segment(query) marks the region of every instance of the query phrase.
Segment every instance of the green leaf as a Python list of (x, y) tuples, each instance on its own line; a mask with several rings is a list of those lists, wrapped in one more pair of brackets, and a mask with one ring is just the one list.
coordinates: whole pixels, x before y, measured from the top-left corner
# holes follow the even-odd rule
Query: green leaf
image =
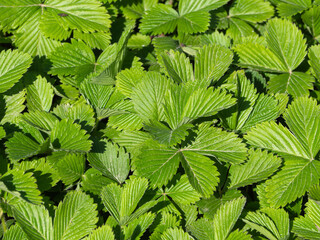
[(177, 182), (171, 186), (166, 188), (163, 194), (165, 196), (163, 197), (168, 196), (173, 199), (176, 203), (187, 204), (194, 203), (200, 199), (200, 194), (197, 193), (193, 188), (188, 179), (187, 175), (182, 175), (178, 181), (177, 179)]
[(104, 239), (113, 240), (115, 239), (114, 236), (113, 232), (111, 227), (107, 225), (104, 225), (100, 227), (91, 232), (91, 234), (84, 240), (100, 240)]
[(79, 191), (70, 191), (65, 197), (63, 201), (59, 205), (56, 211), (54, 222), (54, 240), (77, 240), (82, 238), (91, 232), (96, 226), (97, 221), (98, 221), (96, 208), (96, 204), (94, 204), (93, 199), (84, 193)]
[(253, 1), (247, 0), (237, 0), (230, 9), (229, 13), (229, 17), (234, 18), (238, 18), (245, 21), (254, 22), (261, 22), (265, 21), (271, 17), (272, 17), (274, 12), (273, 8), (269, 2), (266, 2), (262, 0), (257, 0)]
[(181, 228), (170, 228), (166, 230), (161, 237), (161, 240), (173, 240), (177, 239), (182, 240), (190, 240), (191, 238), (191, 237), (188, 233), (184, 232)]
[(90, 73), (94, 71), (95, 67), (95, 57), (90, 47), (85, 44), (81, 41), (72, 40), (71, 43), (65, 43), (60, 47), (50, 54), (49, 58), (52, 63), (52, 66), (49, 73), (55, 75), (73, 75), (81, 79), (83, 79)]
[(20, 227), (19, 225), (15, 224), (15, 225), (10, 227), (4, 234), (3, 236), (3, 240), (17, 240), (15, 239), (23, 240), (27, 240), (27, 237), (23, 231)]
[(208, 86), (212, 83), (217, 82), (225, 73), (232, 62), (233, 58), (233, 52), (228, 49), (222, 46), (218, 45), (206, 45), (200, 49), (195, 58), (195, 81), (202, 86)]
[(148, 181), (143, 178), (132, 178), (127, 180), (126, 184), (122, 187), (115, 184), (111, 184), (103, 188), (101, 194), (102, 201), (106, 208), (119, 224), (123, 226), (137, 218), (142, 215), (157, 203), (153, 201), (146, 203), (136, 210), (136, 209), (148, 186)]
[(158, 73), (154, 72), (148, 72), (145, 76), (135, 87), (131, 96), (136, 111), (144, 121), (144, 122), (148, 122), (150, 120), (163, 120), (164, 116), (163, 108), (162, 104), (163, 104), (166, 91), (168, 88), (170, 83), (168, 79)]
[(91, 149), (92, 141), (87, 139), (89, 139), (89, 135), (87, 135), (85, 130), (81, 130), (81, 126), (73, 122), (73, 121), (68, 119), (64, 119), (59, 122), (58, 121), (53, 129), (52, 129), (50, 138), (53, 148), (58, 151), (77, 152), (87, 152)]
[(13, 87), (15, 83), (17, 83), (22, 76), (27, 70), (30, 66), (32, 62), (31, 58), (28, 54), (22, 53), (17, 50), (8, 50), (6, 51), (1, 51), (0, 54), (0, 59), (1, 63), (0, 68), (0, 93), (2, 93), (8, 90), (12, 87)]
[(41, 204), (42, 198), (38, 189), (35, 178), (34, 178), (32, 173), (26, 173), (23, 171), (18, 169), (14, 169), (8, 171), (0, 177), (0, 187), (1, 191), (7, 192), (7, 196), (5, 196), (6, 201), (12, 204), (22, 202), (21, 200), (35, 204)]
[(228, 240), (250, 240), (252, 239), (251, 235), (250, 235), (243, 231), (241, 231), (238, 229), (230, 233), (227, 239)]
[(36, 182), (38, 186), (38, 187), (41, 192), (46, 191), (55, 186), (56, 184), (60, 179), (60, 178), (57, 171), (53, 168), (52, 164), (45, 160), (45, 158), (41, 158), (37, 160), (27, 161), (23, 161), (17, 166), (19, 170), (23, 170), (27, 172), (32, 172), (34, 177), (36, 178)]
[[(41, 10), (40, 6), (41, 2), (37, 1), (39, 5), (36, 8), (38, 9), (36, 13), (31, 17), (16, 31), (15, 36), (14, 43), (20, 50), (29, 54), (33, 56), (37, 55), (40, 56), (46, 56), (50, 54), (54, 50), (62, 44), (60, 42), (50, 38), (46, 37), (42, 32), (40, 28)], [(21, 10), (24, 12), (27, 10), (22, 8)], [(33, 3), (29, 8), (32, 8)], [(20, 13), (23, 14), (25, 13)]]
[(320, 121), (319, 117), (320, 113), (320, 108), (318, 104), (317, 106), (317, 101), (307, 97), (301, 97), (303, 98), (298, 98), (294, 101), (292, 103), (287, 109), (284, 115), (286, 122), (290, 129), (299, 141), (309, 153), (309, 156), (315, 157), (320, 149), (320, 138), (319, 140), (320, 132)]
[(131, 69), (127, 69), (123, 70), (117, 74), (116, 79), (116, 88), (123, 94), (128, 97), (131, 97), (133, 90), (141, 80), (144, 77), (145, 73), (142, 68), (129, 68)]
[(90, 132), (93, 127), (95, 124), (94, 112), (92, 108), (87, 104), (85, 103), (83, 99), (79, 101), (78, 101), (73, 104), (69, 104), (69, 103), (62, 104), (53, 109), (53, 113), (59, 117), (61, 119), (69, 119), (81, 125), (81, 127), (89, 132)]
[(22, 202), (16, 205), (15, 205), (13, 210), (14, 212), (14, 218), (25, 233), (28, 239), (43, 240), (51, 240), (53, 235), (52, 219), (51, 218), (48, 211), (44, 206), (40, 205), (35, 205), (28, 203)]
[(187, 175), (192, 186), (204, 197), (208, 197), (213, 194), (214, 191), (219, 182), (219, 173), (217, 169), (213, 164), (213, 161), (207, 157), (201, 155), (193, 152), (183, 151), (182, 153), (181, 162), (184, 169)]
[(284, 166), (276, 175), (266, 182), (266, 189), (268, 201), (271, 205), (275, 207), (284, 206), (289, 203), (304, 195), (306, 191), (310, 189), (312, 185), (318, 183), (320, 176), (320, 164), (316, 161), (311, 161), (304, 159), (295, 159), (291, 160), (284, 160)]
[(139, 156), (135, 159), (133, 163), (135, 167), (135, 170), (138, 176), (147, 177), (150, 181), (150, 186), (154, 188), (163, 186), (167, 184), (169, 180), (171, 180), (174, 175), (178, 169), (181, 156), (180, 157), (179, 151), (167, 147), (158, 143), (151, 141), (143, 147)]
[(6, 131), (4, 130), (2, 126), (0, 126), (0, 140), (5, 137), (6, 137)]
[(111, 38), (110, 32), (93, 32), (87, 33), (76, 30), (74, 30), (73, 33), (73, 37), (79, 40), (81, 40), (85, 42), (89, 47), (104, 50), (109, 46)]
[(163, 4), (159, 4), (147, 11), (141, 21), (140, 28), (141, 32), (144, 34), (151, 33), (154, 35), (164, 33), (164, 34), (173, 32), (176, 28), (179, 16), (179, 15), (174, 9), (169, 6)]
[(10, 95), (4, 95), (3, 98), (0, 95), (0, 108), (1, 124), (4, 124), (8, 122), (12, 123), (13, 122), (17, 121), (17, 119), (20, 115), (20, 114), (25, 108), (24, 101), (25, 103), (25, 91), (23, 90), (18, 93)]
[[(56, 0), (45, 0), (45, 7), (47, 11), (57, 16), (56, 18), (56, 22), (61, 24), (65, 28), (76, 29), (85, 32), (103, 31), (107, 31), (110, 26), (109, 16), (106, 11), (104, 7), (101, 7), (101, 2), (94, 0), (78, 0), (74, 2), (68, 1), (61, 2)], [(58, 16), (62, 13), (67, 14), (67, 16)], [(42, 17), (42, 21), (46, 21), (46, 17)]]
[(280, 0), (280, 2), (277, 6), (277, 8), (278, 12), (281, 17), (288, 17), (296, 14), (311, 7), (311, 0)]
[(316, 7), (315, 5), (314, 7), (305, 12), (302, 16), (302, 18), (303, 22), (307, 25), (308, 29), (311, 33), (313, 37), (313, 39), (317, 40), (319, 43), (320, 39), (320, 6)]
[(293, 70), (298, 67), (301, 62), (303, 61), (306, 54), (306, 41), (303, 37), (302, 32), (294, 24), (287, 20), (273, 19), (268, 22), (266, 32), (267, 30), (266, 40), (269, 48), (279, 59), (286, 67), (289, 73)]
[(47, 82), (46, 78), (42, 78), (40, 75), (36, 78), (38, 79), (32, 83), (34, 84), (29, 85), (26, 89), (27, 89), (27, 106), (29, 111), (35, 111), (37, 110), (42, 111), (42, 110), (47, 112), (50, 111), (54, 95), (53, 90), (51, 84)]
[(69, 185), (81, 178), (84, 172), (85, 168), (85, 160), (84, 155), (76, 154), (72, 153), (74, 154), (68, 154), (66, 155), (61, 159), (59, 161), (55, 166), (57, 170), (62, 181), (65, 185)]
[(229, 187), (232, 188), (242, 187), (248, 185), (261, 181), (267, 178), (275, 172), (280, 167), (281, 163), (281, 159), (277, 157), (272, 154), (270, 154), (266, 151), (261, 151), (260, 149), (256, 150), (250, 149), (249, 154), (248, 161), (243, 165), (232, 165), (230, 169), (230, 178), (231, 182)]
[(138, 33), (136, 34), (131, 36), (131, 37), (128, 41), (128, 48), (133, 49), (141, 49), (149, 45), (151, 42), (150, 36), (145, 35)]
[(26, 113), (25, 112), (21, 118), (21, 119), (30, 125), (40, 130), (45, 131), (51, 131), (55, 125), (58, 120), (53, 114), (44, 111), (40, 111), (36, 110), (37, 111)]
[(183, 150), (188, 151), (193, 151), (202, 154), (206, 156), (215, 157), (219, 160), (234, 163), (239, 163), (243, 162), (246, 158), (247, 154), (247, 150), (244, 145), (241, 141), (234, 133), (223, 131), (221, 129), (213, 127), (208, 127), (210, 126), (204, 124), (199, 126), (199, 130), (195, 139), (192, 144)]
[(309, 63), (317, 79), (320, 79), (320, 45), (314, 45), (309, 48), (309, 54), (308, 56), (310, 60), (309, 59)]
[(117, 145), (112, 143), (105, 140), (101, 140), (94, 143), (92, 151), (88, 155), (88, 160), (92, 166), (101, 172), (105, 176), (113, 180), (118, 182), (120, 184), (124, 182), (128, 175), (130, 170), (130, 165), (129, 156), (122, 147), (118, 147)]
[(246, 217), (243, 221), (252, 229), (257, 231), (269, 239), (275, 240), (280, 239), (288, 239), (290, 235), (290, 227), (289, 216), (286, 211), (282, 209), (277, 209), (267, 208), (259, 212), (249, 212)]
[(173, 146), (185, 139), (189, 134), (188, 130), (194, 126), (191, 124), (186, 124), (182, 125), (175, 129), (171, 129), (164, 124), (160, 122), (156, 121), (152, 121), (150, 125), (145, 125), (144, 128), (145, 129), (151, 134), (153, 138), (161, 144), (167, 145), (169, 146)]
[(213, 224), (214, 228), (214, 239), (217, 240), (222, 240), (226, 239), (233, 228), (239, 217), (244, 207), (246, 202), (245, 198), (241, 197), (228, 202), (227, 202), (220, 207), (214, 216)]
[(209, 2), (204, 0), (183, 0), (179, 2), (179, 11), (180, 15), (184, 15), (189, 13), (194, 12), (210, 11), (218, 8), (222, 6), (228, 2), (228, 0), (213, 0)]
[(169, 50), (171, 51), (161, 54), (164, 66), (168, 75), (177, 83), (186, 83), (186, 82), (194, 80), (193, 72), (193, 68), (190, 62), (190, 60), (184, 53), (180, 53), (177, 51)]
[(12, 138), (9, 139), (5, 144), (7, 148), (6, 151), (8, 155), (9, 158), (13, 161), (17, 161), (21, 159), (23, 159), (36, 155), (41, 152), (42, 148), (41, 144), (30, 138), (24, 134), (20, 132), (15, 132)]
[(125, 239), (129, 239), (136, 240), (140, 239), (145, 232), (146, 230), (152, 223), (154, 221), (155, 215), (154, 213), (148, 212), (129, 223), (128, 226), (125, 227), (124, 230)]
[(295, 97), (306, 96), (304, 95), (309, 95), (309, 90), (313, 90), (313, 86), (314, 78), (310, 75), (305, 73), (299, 72), (293, 72), (292, 74), (284, 73), (286, 74), (276, 75), (271, 77), (270, 80), (268, 84), (269, 91), (272, 93), (283, 93), (290, 94)]

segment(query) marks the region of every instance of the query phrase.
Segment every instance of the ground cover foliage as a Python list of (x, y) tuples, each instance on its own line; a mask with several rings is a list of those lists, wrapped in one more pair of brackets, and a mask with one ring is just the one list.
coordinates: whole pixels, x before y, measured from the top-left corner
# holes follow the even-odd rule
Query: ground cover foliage
[(262, 239), (320, 239), (320, 104), (319, 82), (320, 78), (320, 0), (179, 0), (62, 0), (0, 0), (0, 214), (1, 220), (0, 237), (5, 240), (27, 239), (34, 240), (163, 239), (231, 240)]

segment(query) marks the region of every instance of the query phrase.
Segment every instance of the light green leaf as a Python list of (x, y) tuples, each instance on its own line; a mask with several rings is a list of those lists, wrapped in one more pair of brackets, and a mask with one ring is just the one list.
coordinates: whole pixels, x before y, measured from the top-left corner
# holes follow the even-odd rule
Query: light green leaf
[(314, 78), (310, 75), (305, 73), (299, 72), (294, 72), (291, 74), (287, 73), (270, 77), (270, 81), (268, 83), (268, 88), (270, 92), (275, 94), (278, 93), (283, 93), (290, 94), (295, 97), (306, 96), (304, 95), (309, 95), (309, 90), (313, 90), (313, 86)]
[(68, 119), (64, 119), (59, 122), (58, 121), (53, 129), (52, 129), (50, 138), (53, 148), (58, 151), (83, 152), (87, 152), (91, 149), (92, 141), (88, 140), (90, 136), (86, 134), (86, 131), (81, 129), (80, 125), (73, 123), (73, 121)]
[(103, 225), (103, 226), (98, 228), (91, 232), (91, 234), (86, 238), (83, 240), (104, 240), (102, 239), (111, 240), (115, 240), (114, 235), (111, 227), (107, 225)]
[(230, 9), (229, 13), (229, 17), (234, 18), (234, 17), (243, 20), (251, 22), (261, 22), (265, 21), (271, 17), (272, 17), (274, 12), (273, 8), (270, 3), (262, 0), (257, 0), (253, 1), (247, 0), (237, 0)]
[(190, 60), (184, 53), (180, 53), (177, 51), (170, 50), (169, 52), (166, 52), (161, 55), (162, 57), (163, 63), (167, 73), (176, 83), (186, 83), (186, 82), (194, 80), (193, 72), (193, 68), (190, 62)]
[(298, 67), (301, 62), (303, 61), (306, 54), (306, 41), (303, 37), (302, 32), (291, 22), (287, 20), (273, 19), (268, 22), (266, 32), (267, 30), (266, 40), (269, 48), (279, 59), (286, 67), (288, 72), (291, 73), (291, 71)]
[(244, 207), (246, 202), (245, 198), (241, 197), (228, 202), (227, 202), (220, 207), (214, 216), (213, 224), (214, 228), (214, 239), (217, 240), (222, 240), (226, 239), (233, 228), (239, 217)]
[(220, 160), (233, 163), (239, 163), (243, 162), (246, 158), (247, 154), (247, 150), (244, 145), (241, 141), (234, 133), (223, 131), (221, 129), (213, 127), (208, 127), (210, 126), (204, 124), (199, 126), (199, 130), (195, 139), (192, 144), (183, 150), (188, 151), (192, 151), (208, 156), (215, 157)]
[(231, 182), (229, 188), (235, 188), (244, 186), (264, 180), (275, 172), (281, 164), (281, 159), (277, 157), (272, 154), (270, 154), (266, 151), (261, 151), (260, 149), (256, 150), (250, 149), (249, 154), (248, 161), (243, 165), (232, 165), (230, 169), (230, 178)]
[[(107, 31), (110, 26), (110, 20), (105, 8), (101, 6), (101, 2), (94, 0), (82, 0), (70, 1), (70, 0), (62, 2), (58, 0), (46, 0), (44, 6), (47, 11), (57, 16), (56, 19), (57, 24), (60, 23), (65, 28), (76, 29), (85, 32), (103, 31)], [(62, 13), (67, 14), (67, 16), (62, 17), (58, 15)], [(46, 20), (45, 15), (41, 20), (45, 22)]]
[(179, 16), (177, 12), (172, 8), (169, 6), (163, 4), (159, 4), (147, 11), (141, 21), (140, 28), (141, 32), (144, 34), (148, 33), (152, 33), (154, 35), (164, 33), (164, 34), (173, 32), (176, 28)]
[(138, 33), (136, 34), (131, 36), (131, 37), (128, 41), (128, 48), (133, 49), (141, 49), (148, 46), (151, 42), (151, 40), (150, 36), (145, 35)]
[(12, 138), (9, 139), (5, 144), (7, 148), (6, 149), (9, 158), (13, 161), (17, 161), (21, 159), (23, 159), (36, 155), (41, 152), (42, 148), (41, 144), (32, 139), (24, 134), (20, 132), (15, 132)]
[(318, 183), (320, 175), (320, 164), (316, 161), (312, 161), (304, 159), (294, 159), (290, 160), (284, 160), (284, 166), (276, 175), (266, 182), (266, 189), (268, 201), (273, 207), (285, 206), (286, 204), (291, 202), (304, 195), (306, 191), (310, 189), (312, 185)]
[(219, 45), (206, 45), (202, 48), (201, 48), (195, 58), (195, 81), (202, 86), (209, 86), (212, 82), (214, 83), (218, 81), (225, 73), (232, 62), (233, 58), (233, 54), (231, 50)]
[(3, 198), (7, 201), (12, 204), (22, 202), (21, 200), (35, 204), (42, 204), (42, 197), (40, 196), (40, 192), (36, 183), (36, 179), (32, 175), (32, 173), (26, 173), (22, 170), (18, 169), (14, 169), (8, 171), (0, 177), (0, 190), (5, 192), (8, 194)]
[(309, 48), (309, 54), (308, 56), (310, 60), (309, 59), (309, 63), (317, 79), (320, 79), (320, 45), (314, 45)]
[(145, 75), (141, 82), (137, 84), (133, 91), (132, 95), (131, 95), (135, 110), (139, 114), (143, 121), (147, 123), (151, 120), (163, 120), (164, 116), (163, 108), (163, 104), (166, 91), (168, 89), (170, 82), (167, 78), (163, 76), (159, 73), (154, 72), (150, 72)]
[(129, 68), (131, 69), (127, 69), (123, 70), (117, 74), (116, 79), (116, 88), (123, 94), (128, 97), (131, 97), (133, 90), (145, 75), (145, 72), (140, 68)]
[(50, 83), (44, 78), (39, 75), (36, 80), (30, 85), (26, 88), (27, 92), (27, 98), (26, 96), (28, 110), (31, 111), (35, 111), (37, 110), (42, 111), (42, 110), (47, 112), (50, 111), (54, 95), (52, 87)]
[(65, 155), (61, 160), (60, 158), (59, 162), (54, 166), (57, 170), (62, 181), (65, 185), (69, 185), (81, 178), (84, 172), (85, 168), (85, 160), (84, 155), (76, 154), (73, 153)]
[(311, 0), (280, 0), (280, 2), (277, 6), (277, 8), (278, 12), (281, 17), (288, 17), (294, 15), (307, 9), (311, 6)]
[(8, 122), (11, 123), (17, 121), (17, 119), (20, 115), (20, 114), (25, 108), (24, 101), (25, 103), (25, 91), (23, 90), (18, 93), (10, 95), (4, 95), (0, 96), (0, 108), (1, 124), (4, 124)]
[(128, 175), (130, 170), (130, 165), (129, 156), (122, 147), (118, 147), (117, 145), (112, 143), (105, 140), (101, 140), (94, 143), (92, 151), (88, 155), (88, 160), (92, 166), (98, 170), (104, 175), (109, 178), (116, 181), (120, 184), (124, 182)]
[(320, 108), (318, 104), (317, 106), (317, 101), (307, 97), (301, 97), (303, 98), (298, 98), (294, 101), (289, 106), (284, 114), (284, 118), (288, 126), (295, 136), (308, 152), (310, 156), (315, 157), (320, 149), (320, 141), (319, 137), (320, 133), (320, 117), (319, 119), (320, 112)]
[(0, 52), (0, 63), (1, 61), (0, 70), (0, 93), (2, 93), (10, 89), (18, 81), (31, 65), (32, 61), (31, 57), (28, 54), (22, 53), (17, 50), (10, 50), (4, 51), (4, 50)]
[(84, 79), (87, 75), (95, 70), (95, 57), (90, 47), (85, 44), (81, 41), (77, 41), (73, 39), (70, 43), (65, 43), (60, 47), (50, 54), (49, 58), (52, 63), (52, 66), (49, 73), (55, 75), (71, 75), (81, 78), (79, 79)]
[(225, 240), (250, 240), (252, 239), (251, 235), (250, 235), (245, 232), (238, 229), (230, 233), (227, 239)]
[(182, 0), (180, 1), (179, 2), (179, 11), (180, 15), (184, 15), (189, 13), (194, 12), (210, 11), (218, 8), (222, 6), (228, 2), (228, 0), (214, 0), (210, 1), (202, 0)]
[(161, 240), (188, 240), (192, 239), (190, 235), (182, 230), (181, 228), (170, 228), (166, 230), (161, 237)]
[[(50, 38), (46, 37), (42, 32), (40, 28), (41, 9), (40, 6), (41, 3), (38, 1), (39, 5), (36, 8), (39, 10), (31, 17), (16, 31), (15, 35), (14, 44), (22, 51), (28, 53), (33, 56), (37, 55), (40, 56), (46, 56), (50, 54), (54, 50), (62, 44), (60, 42)], [(20, 9), (24, 12), (30, 11), (24, 8), (24, 10)], [(33, 7), (31, 3), (31, 8)], [(23, 14), (25, 13), (20, 13)]]
[(67, 103), (59, 105), (53, 109), (53, 113), (59, 117), (61, 119), (69, 119), (81, 125), (81, 127), (89, 132), (90, 132), (93, 127), (95, 124), (94, 112), (92, 108), (87, 104), (84, 101), (84, 99), (80, 99), (82, 100), (76, 102), (72, 104)]
[(187, 204), (194, 203), (199, 200), (201, 195), (194, 190), (188, 179), (187, 175), (182, 175), (178, 181), (174, 184), (169, 187), (166, 188), (164, 192), (164, 196), (170, 196), (176, 203)]
[(204, 32), (208, 29), (209, 25), (210, 15), (207, 11), (196, 11), (198, 12), (194, 12), (186, 13), (182, 15), (180, 13), (180, 17), (178, 23), (178, 32), (181, 33), (191, 34), (200, 32)]
[(308, 26), (308, 29), (311, 33), (314, 39), (320, 42), (320, 6), (314, 6), (314, 7), (305, 12), (302, 16), (302, 19), (304, 23)]
[(310, 218), (301, 216), (301, 217), (295, 219), (293, 225), (292, 232), (293, 232), (300, 237), (304, 239), (310, 239), (319, 240), (320, 238), (320, 231), (318, 227), (313, 222)]
[(47, 209), (42, 205), (35, 205), (28, 203), (22, 202), (14, 206), (13, 210), (15, 219), (18, 223), (29, 239), (40, 240), (52, 240), (53, 230), (52, 224), (52, 220)]
[(150, 212), (148, 212), (129, 223), (128, 226), (125, 227), (124, 230), (125, 239), (135, 240), (139, 240), (145, 232), (150, 225), (151, 225), (155, 218), (155, 214)]
[(18, 224), (14, 224), (16, 225), (10, 227), (4, 234), (3, 236), (3, 240), (17, 240), (15, 239), (23, 240), (27, 240), (27, 236), (26, 235)]
[(51, 131), (55, 125), (57, 120), (59, 119), (52, 114), (48, 112), (42, 111), (36, 111), (38, 110), (27, 113), (24, 113), (22, 117), (21, 115), (21, 119), (30, 125), (40, 130), (45, 131)]
[(98, 221), (96, 208), (96, 204), (94, 204), (93, 199), (84, 193), (79, 191), (72, 191), (66, 194), (64, 199), (59, 205), (56, 211), (54, 222), (54, 240), (77, 240), (82, 238), (91, 232), (96, 226), (97, 221)]
[(213, 161), (207, 157), (206, 157), (194, 152), (183, 151), (181, 155), (182, 155), (181, 160), (182, 165), (187, 175), (192, 186), (204, 197), (208, 197), (213, 194), (214, 191), (219, 182), (219, 173), (217, 169), (213, 164)]
[(111, 36), (110, 32), (93, 32), (87, 33), (76, 30), (74, 30), (73, 33), (73, 37), (79, 40), (81, 40), (85, 42), (89, 47), (104, 50), (109, 46), (111, 38)]
[(178, 150), (172, 149), (158, 143), (151, 141), (143, 147), (139, 156), (135, 159), (133, 163), (135, 167), (135, 170), (138, 176), (146, 177), (150, 180), (150, 184), (152, 188), (160, 187), (167, 184), (172, 178), (176, 172), (179, 166), (180, 159), (181, 157)]

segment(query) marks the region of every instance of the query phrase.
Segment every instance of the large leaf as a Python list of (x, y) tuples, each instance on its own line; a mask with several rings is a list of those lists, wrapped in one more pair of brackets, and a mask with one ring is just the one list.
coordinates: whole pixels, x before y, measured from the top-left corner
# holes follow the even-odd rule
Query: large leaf
[(70, 191), (65, 197), (63, 201), (59, 205), (56, 211), (54, 222), (54, 240), (77, 240), (82, 238), (91, 232), (96, 226), (97, 221), (98, 221), (96, 209), (96, 204), (94, 204), (93, 199), (84, 193), (79, 191)]
[(285, 17), (291, 16), (303, 11), (304, 10), (308, 9), (311, 5), (311, 0), (280, 0), (278, 6), (277, 4), (277, 9), (280, 15), (280, 16)]
[(20, 203), (14, 207), (14, 218), (25, 233), (29, 239), (42, 240), (52, 240), (53, 233), (52, 220), (47, 209), (42, 205), (35, 205), (28, 203)]
[(13, 87), (14, 84), (19, 81), (19, 80), (29, 67), (31, 65), (32, 61), (31, 57), (27, 54), (21, 53), (19, 51), (15, 50), (9, 50), (5, 51), (1, 51), (0, 56), (0, 63), (1, 61), (0, 70), (0, 93), (2, 93)]
[(94, 143), (92, 151), (88, 155), (88, 160), (93, 167), (100, 171), (103, 175), (116, 181), (120, 184), (124, 182), (127, 177), (129, 173), (130, 169), (129, 155), (125, 152), (124, 148), (120, 147), (105, 140), (101, 140)]

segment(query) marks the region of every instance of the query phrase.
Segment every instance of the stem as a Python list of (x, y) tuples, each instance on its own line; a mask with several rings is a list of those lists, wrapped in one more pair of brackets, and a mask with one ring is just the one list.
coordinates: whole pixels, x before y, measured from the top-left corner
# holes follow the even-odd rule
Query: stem
[(1, 207), (0, 210), (0, 215), (1, 223), (3, 230), (4, 234), (6, 232), (7, 228), (4, 213), (3, 215), (3, 211)]

